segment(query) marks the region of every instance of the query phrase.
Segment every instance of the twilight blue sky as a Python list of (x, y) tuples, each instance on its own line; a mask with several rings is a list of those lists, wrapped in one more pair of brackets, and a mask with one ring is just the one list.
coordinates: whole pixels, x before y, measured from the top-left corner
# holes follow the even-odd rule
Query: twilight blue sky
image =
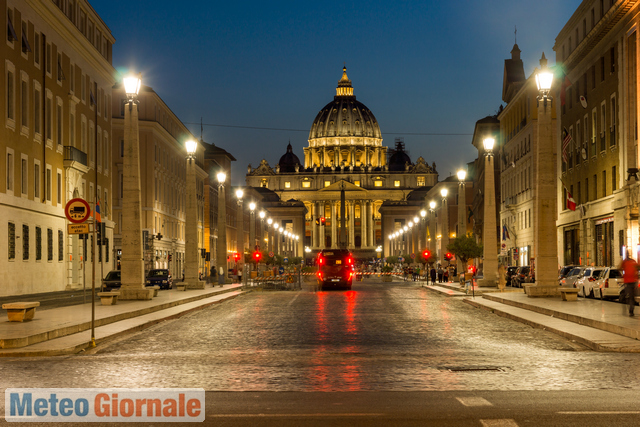
[[(204, 139), (225, 149), (237, 158), (232, 171), (232, 185), (243, 185), (248, 163), (255, 168), (264, 157), (274, 167), (290, 140), (295, 153), (303, 161), (303, 147), (308, 146), (308, 132), (318, 111), (333, 99), (344, 62), (356, 96), (375, 114), (383, 133), (383, 144), (392, 147), (396, 137), (403, 137), (413, 161), (422, 155), (429, 164), (435, 161), (441, 181), (478, 155), (470, 141), (476, 120), (496, 113), (501, 102), (503, 68), (513, 46), (515, 26), (527, 76), (534, 70), (543, 50), (551, 64), (555, 62), (554, 39), (582, 1), (578, 0), (538, 0), (380, 1), (249, 1), (89, 0), (115, 36), (113, 64), (118, 71), (130, 69), (143, 72), (143, 83), (152, 87), (184, 123), (205, 123)], [(266, 130), (213, 126), (205, 124), (286, 129)], [(187, 125), (199, 138), (200, 124)], [(462, 135), (412, 135), (408, 133), (466, 134)]]

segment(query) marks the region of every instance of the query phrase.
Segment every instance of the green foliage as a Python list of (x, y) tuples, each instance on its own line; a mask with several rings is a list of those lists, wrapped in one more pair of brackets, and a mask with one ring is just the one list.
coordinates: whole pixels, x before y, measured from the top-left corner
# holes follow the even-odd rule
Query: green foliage
[(416, 262), (419, 262), (425, 264), (431, 264), (437, 261), (436, 260), (435, 254), (431, 253), (429, 257), (427, 258), (424, 257), (422, 252), (420, 252), (416, 258)]
[(290, 257), (289, 260), (289, 265), (299, 265), (302, 263), (303, 259), (302, 257)]
[(387, 273), (392, 272), (393, 268), (391, 265), (384, 265), (381, 270), (383, 273)]
[(396, 264), (398, 261), (398, 257), (396, 256), (388, 256), (386, 259), (387, 264)]
[(447, 247), (447, 250), (454, 254), (457, 258), (461, 260), (463, 264), (466, 264), (469, 259), (474, 258), (482, 257), (483, 253), (483, 247), (477, 243), (473, 235), (464, 236), (458, 237), (452, 240)]

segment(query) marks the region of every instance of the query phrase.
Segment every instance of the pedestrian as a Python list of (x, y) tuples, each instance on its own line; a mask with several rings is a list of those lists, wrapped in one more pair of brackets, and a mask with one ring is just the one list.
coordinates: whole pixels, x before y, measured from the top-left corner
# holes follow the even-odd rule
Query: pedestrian
[(449, 269), (447, 268), (444, 272), (444, 274), (443, 279), (446, 284), (449, 280)]
[(432, 267), (430, 271), (430, 275), (431, 283), (432, 284), (436, 282), (436, 278), (437, 274), (435, 267)]
[(629, 250), (627, 251), (626, 258), (620, 263), (619, 270), (623, 270), (623, 280), (625, 288), (625, 293), (629, 307), (628, 311), (630, 317), (634, 317), (635, 297), (635, 290), (638, 284), (638, 264), (630, 256)]
[(405, 282), (407, 280), (408, 268), (409, 267), (403, 267), (403, 278)]
[(442, 266), (439, 265), (437, 272), (438, 278), (438, 282), (441, 283), (442, 283), (443, 279), (444, 271), (442, 267)]
[(225, 274), (224, 269), (221, 265), (218, 270), (218, 282), (220, 287), (222, 287), (225, 283)]
[(237, 283), (238, 281), (238, 271), (237, 266), (234, 266), (232, 272), (234, 283)]

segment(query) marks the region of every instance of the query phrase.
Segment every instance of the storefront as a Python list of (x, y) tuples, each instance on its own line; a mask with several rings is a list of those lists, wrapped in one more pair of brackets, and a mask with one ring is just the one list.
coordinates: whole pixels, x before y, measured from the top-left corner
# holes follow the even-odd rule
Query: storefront
[(614, 257), (613, 253), (614, 247), (614, 227), (613, 216), (604, 218), (595, 221), (596, 253), (596, 266), (612, 266)]

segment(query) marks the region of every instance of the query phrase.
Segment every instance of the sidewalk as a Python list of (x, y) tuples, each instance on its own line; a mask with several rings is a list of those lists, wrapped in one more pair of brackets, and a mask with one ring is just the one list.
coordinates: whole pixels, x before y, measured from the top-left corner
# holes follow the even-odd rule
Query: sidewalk
[(562, 301), (560, 297), (548, 298), (531, 298), (524, 294), (522, 289), (508, 287), (502, 292), (496, 288), (476, 288), (475, 298), (463, 292), (458, 283), (439, 284), (427, 286), (430, 290), (449, 295), (463, 297), (463, 301), (475, 307), (485, 309), (497, 315), (527, 324), (533, 327), (548, 330), (597, 351), (624, 352), (640, 353), (640, 309), (636, 309), (637, 317), (629, 317), (627, 305), (616, 302), (582, 298), (575, 301)]
[[(23, 322), (8, 322), (6, 310), (0, 310), (0, 357), (37, 356), (49, 356), (75, 353), (89, 347), (91, 336), (91, 303), (40, 310), (36, 309), (36, 314), (34, 320)], [(118, 301), (117, 305), (103, 306), (97, 301), (95, 307), (95, 338), (97, 343), (124, 333), (142, 329), (161, 321), (177, 317), (198, 309), (233, 298), (243, 293), (240, 283), (219, 287), (207, 287), (202, 290), (193, 290), (183, 291), (171, 290), (159, 291), (158, 296), (148, 301)]]

